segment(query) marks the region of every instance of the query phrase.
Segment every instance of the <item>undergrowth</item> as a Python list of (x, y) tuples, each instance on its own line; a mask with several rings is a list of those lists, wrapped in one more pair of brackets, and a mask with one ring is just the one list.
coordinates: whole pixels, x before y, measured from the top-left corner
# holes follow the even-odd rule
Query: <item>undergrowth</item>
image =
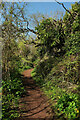
[[(80, 116), (80, 109), (79, 104), (80, 106), (79, 97), (79, 91), (78, 86), (79, 88), (78, 75), (78, 56), (73, 55), (68, 57), (65, 56), (65, 59), (60, 60), (60, 61), (56, 59), (56, 61), (52, 62), (52, 64), (48, 61), (50, 61), (50, 59), (45, 62), (45, 61), (41, 63), (37, 66), (36, 67), (32, 72), (32, 76), (33, 78), (41, 88), (47, 96), (51, 99), (52, 103), (52, 109), (55, 110), (56, 118), (56, 119), (63, 120), (61, 119), (72, 120), (78, 120)], [(44, 66), (41, 66), (42, 65)]]
[(11, 75), (10, 79), (4, 80), (6, 81), (2, 80), (2, 94), (3, 92), (2, 99), (2, 120), (14, 120), (15, 118), (20, 116), (18, 112), (18, 103), (20, 102), (18, 102), (20, 98), (25, 92), (22, 82), (22, 78), (20, 73), (18, 72), (20, 71), (16, 71), (12, 74)]

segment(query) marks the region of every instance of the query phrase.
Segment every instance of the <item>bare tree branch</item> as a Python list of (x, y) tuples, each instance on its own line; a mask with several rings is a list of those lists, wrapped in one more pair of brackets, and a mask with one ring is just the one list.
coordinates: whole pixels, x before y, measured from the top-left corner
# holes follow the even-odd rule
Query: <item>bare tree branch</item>
[(65, 7), (63, 3), (61, 3), (56, 0), (55, 1), (59, 4), (63, 6), (63, 8), (72, 16), (73, 20), (74, 18), (70, 11)]
[(37, 35), (38, 35), (38, 33), (32, 29), (31, 29), (28, 27), (29, 23), (27, 20), (27, 30)]
[(37, 35), (38, 35), (38, 32), (35, 31), (29, 28), (28, 29), (29, 31)]
[[(27, 28), (23, 28), (25, 29), (21, 28), (17, 30), (23, 32), (29, 32), (29, 31), (37, 35), (39, 35), (39, 33), (32, 29), (31, 29), (28, 27), (29, 23), (30, 22), (26, 21), (27, 23)], [(54, 20), (55, 24), (54, 22), (55, 27), (57, 25), (55, 23), (58, 21)], [(39, 36), (38, 37), (39, 39)]]
[(35, 47), (43, 46), (44, 44), (33, 42), (35, 41), (30, 42), (32, 43), (36, 46)]

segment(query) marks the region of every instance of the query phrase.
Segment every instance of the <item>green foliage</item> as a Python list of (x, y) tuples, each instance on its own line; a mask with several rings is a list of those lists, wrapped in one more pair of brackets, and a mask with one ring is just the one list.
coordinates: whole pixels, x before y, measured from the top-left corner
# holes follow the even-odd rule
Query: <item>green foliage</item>
[[(36, 65), (37, 64), (32, 73), (32, 76), (36, 83), (41, 86), (43, 90), (51, 99), (53, 103), (52, 108), (54, 107), (55, 109), (55, 113), (60, 117), (61, 115), (65, 119), (74, 120), (79, 118), (80, 108), (80, 103), (78, 95), (79, 94), (80, 74), (80, 63), (79, 59), (80, 55), (79, 56), (80, 48), (80, 22), (79, 24), (80, 18), (80, 4), (76, 3), (72, 5), (72, 9), (70, 10), (71, 14), (67, 13), (64, 15), (63, 19), (57, 20), (55, 20), (52, 18), (43, 19), (40, 23), (38, 21), (37, 27), (34, 29), (37, 30), (38, 36), (36, 40), (38, 45), (37, 46), (37, 54), (32, 55), (28, 46), (26, 48), (26, 44), (24, 40), (26, 38), (23, 30), (22, 27), (24, 24), (25, 18), (24, 20), (23, 13), (21, 13), (23, 18), (19, 19), (24, 22), (23, 23), (22, 25), (17, 17), (18, 13), (20, 16), (20, 9), (22, 12), (22, 8), (21, 8), (16, 4), (10, 4), (10, 8), (8, 12), (6, 12), (7, 8), (7, 6), (6, 8), (7, 3), (4, 4), (2, 4), (3, 12), (3, 16), (5, 20), (5, 22), (3, 22), (2, 32), (3, 36), (3, 51), (2, 49), (3, 59), (2, 65), (3, 71), (3, 118), (4, 120), (8, 119), (9, 120), (13, 119), (18, 116), (17, 111), (14, 109), (17, 109), (18, 101), (19, 97), (21, 96), (24, 91), (24, 90), (21, 79), (19, 73), (23, 71), (23, 69), (28, 69), (32, 67), (33, 67), (33, 61)], [(14, 15), (15, 7), (17, 7), (18, 11)], [(13, 16), (16, 16), (14, 22), (13, 21)]]
[(67, 53), (66, 52), (67, 55), (76, 54), (80, 52), (80, 31), (77, 31), (77, 33), (76, 31), (74, 35), (74, 33), (70, 35), (72, 36), (68, 37), (68, 39), (66, 41), (65, 46), (68, 46), (64, 49), (66, 49)]
[[(66, 61), (64, 60), (65, 62), (62, 61), (58, 62), (57, 60), (57, 66), (53, 65), (55, 67), (51, 70), (50, 71), (52, 72), (46, 73), (48, 70), (43, 68), (48, 66), (47, 65), (45, 62), (45, 65), (42, 67), (40, 67), (44, 70), (42, 70), (43, 73), (42, 72), (41, 74), (41, 70), (38, 65), (32, 72), (32, 76), (33, 78), (42, 89), (47, 96), (48, 94), (48, 97), (50, 97), (53, 103), (52, 107), (53, 109), (56, 108), (55, 110), (55, 114), (59, 117), (59, 116), (63, 116), (64, 119), (71, 119), (69, 120), (78, 119), (79, 117), (79, 103), (80, 105), (77, 94), (78, 92), (78, 86), (76, 81), (77, 77), (77, 75), (75, 76), (75, 72), (79, 72), (77, 70), (77, 63), (76, 58), (74, 62), (70, 62), (69, 64), (69, 60), (73, 59), (72, 58), (68, 60), (69, 56)], [(69, 75), (71, 74), (73, 73), (72, 77), (71, 75), (71, 81)], [(73, 68), (75, 68), (74, 72), (71, 72)], [(42, 75), (44, 73), (44, 77), (43, 79)], [(71, 68), (68, 66), (72, 66), (72, 68)], [(68, 74), (68, 75), (65, 74), (69, 73)], [(47, 71), (46, 72), (45, 72), (43, 71)], [(60, 72), (63, 71), (62, 73)], [(67, 71), (66, 69), (67, 67)], [(75, 77), (75, 79), (73, 78)], [(74, 56), (73, 57), (74, 59)]]
[(29, 66), (25, 66), (24, 65), (23, 70), (31, 69), (33, 67)]
[(73, 95), (69, 94), (71, 95), (67, 94), (64, 94), (58, 99), (56, 107), (59, 114), (64, 114), (64, 118), (66, 118), (70, 120), (73, 120), (79, 116), (78, 103), (78, 97), (76, 95), (72, 94)]
[(16, 118), (14, 117), (19, 117), (19, 114), (17, 113), (18, 107), (18, 101), (21, 95), (24, 94), (25, 91), (24, 90), (23, 83), (22, 85), (22, 80), (20, 79), (23, 79), (19, 76), (22, 76), (16, 71), (13, 75), (13, 77), (11, 73), (11, 80), (2, 81), (2, 86), (3, 84), (2, 88), (3, 86), (3, 99), (2, 104), (3, 108), (2, 106), (2, 111), (3, 115), (2, 113), (2, 119), (6, 120), (6, 119), (10, 120)]
[(49, 59), (46, 59), (40, 62), (39, 62), (38, 66), (35, 66), (37, 67), (33, 70), (32, 74), (33, 80), (34, 78), (37, 82), (37, 83), (42, 85), (45, 81), (44, 80), (47, 75), (48, 75), (52, 68), (52, 64), (54, 61), (52, 60), (54, 59), (50, 57)]
[(7, 120), (8, 119), (9, 120), (14, 119), (14, 118), (19, 116), (19, 114), (17, 112), (17, 104), (19, 104), (15, 102), (18, 101), (18, 98), (14, 98), (16, 97), (12, 94), (7, 94), (5, 97), (3, 94), (3, 100), (2, 107), (3, 105), (2, 110), (2, 114), (3, 112), (2, 117), (3, 120)]
[(38, 49), (40, 56), (44, 56), (44, 55), (47, 51), (49, 55), (50, 54), (57, 56), (62, 54), (63, 55), (64, 54), (63, 47), (65, 42), (64, 39), (64, 32), (62, 27), (62, 23), (61, 20), (59, 20), (56, 22), (56, 26), (54, 20), (51, 18), (47, 18), (49, 19), (41, 20), (43, 21), (39, 23), (41, 24), (39, 25), (35, 28), (39, 34), (39, 40), (41, 44), (40, 49), (38, 46)]
[[(25, 34), (23, 31), (22, 22), (24, 27), (24, 22), (26, 20), (26, 16), (24, 21), (24, 9), (26, 3), (21, 4), (19, 3), (7, 3), (3, 2), (2, 5), (2, 10), (1, 8), (2, 16), (2, 26), (1, 24), (2, 30), (2, 79), (3, 89), (2, 94), (3, 92), (2, 99), (3, 97), (2, 106), (2, 119), (5, 120), (12, 120), (19, 116), (18, 111), (18, 103), (19, 99), (24, 93), (25, 92), (24, 89), (22, 82), (22, 78), (20, 73), (21, 73), (24, 68), (23, 69), (23, 65), (25, 67), (23, 59), (27, 60), (26, 59), (27, 55), (31, 52), (30, 51), (26, 45), (25, 39), (27, 32)], [(22, 66), (22, 71), (21, 69)]]
[(80, 18), (80, 3), (79, 5), (76, 1), (76, 3), (72, 5), (72, 9), (70, 11), (72, 15), (74, 18), (75, 19), (72, 18), (70, 14), (66, 13), (63, 18), (64, 25), (62, 26), (64, 26), (65, 40), (65, 49), (67, 53), (67, 55), (69, 55), (79, 53), (80, 49), (79, 50), (80, 46), (80, 22), (79, 24)]
[[(40, 59), (41, 59), (36, 67), (32, 73), (32, 74), (33, 79), (38, 83), (36, 84), (40, 85), (45, 94), (50, 98), (51, 98), (53, 104), (51, 105), (53, 106), (52, 108), (54, 109), (58, 119), (63, 120), (61, 119), (72, 120), (76, 120), (80, 118), (80, 91), (80, 58), (80, 21), (80, 4), (76, 3), (72, 5), (72, 9), (70, 11), (71, 14), (67, 13), (67, 11), (62, 20), (58, 20), (55, 22), (54, 20), (50, 18), (42, 20), (38, 26), (37, 25), (36, 29), (39, 34), (39, 40), (38, 38), (39, 44), (37, 48), (38, 50), (38, 54), (40, 55)], [(45, 57), (44, 57), (47, 52), (47, 60), (45, 60)], [(51, 56), (53, 56), (52, 58), (51, 60)]]

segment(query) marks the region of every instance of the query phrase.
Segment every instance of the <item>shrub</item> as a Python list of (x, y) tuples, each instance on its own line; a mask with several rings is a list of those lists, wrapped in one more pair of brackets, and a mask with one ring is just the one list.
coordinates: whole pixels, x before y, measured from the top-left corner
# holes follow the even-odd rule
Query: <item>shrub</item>
[(77, 96), (72, 94), (73, 95), (70, 95), (66, 93), (67, 94), (64, 94), (58, 99), (56, 107), (59, 114), (59, 115), (64, 114), (64, 118), (66, 118), (72, 120), (78, 117), (79, 113), (78, 106), (78, 97)]

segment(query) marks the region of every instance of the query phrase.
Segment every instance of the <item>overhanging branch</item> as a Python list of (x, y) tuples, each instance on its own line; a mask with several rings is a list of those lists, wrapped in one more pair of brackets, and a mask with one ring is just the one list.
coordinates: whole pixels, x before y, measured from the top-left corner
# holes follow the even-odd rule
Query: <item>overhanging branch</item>
[(29, 28), (28, 29), (29, 31), (37, 35), (39, 33)]
[(73, 20), (74, 18), (70, 11), (65, 7), (63, 3), (61, 3), (56, 0), (55, 0), (58, 4), (62, 5), (62, 7), (72, 16)]
[(37, 43), (34, 41), (33, 41), (30, 43), (35, 45), (35, 47), (44, 46), (43, 42), (41, 45), (41, 43)]

